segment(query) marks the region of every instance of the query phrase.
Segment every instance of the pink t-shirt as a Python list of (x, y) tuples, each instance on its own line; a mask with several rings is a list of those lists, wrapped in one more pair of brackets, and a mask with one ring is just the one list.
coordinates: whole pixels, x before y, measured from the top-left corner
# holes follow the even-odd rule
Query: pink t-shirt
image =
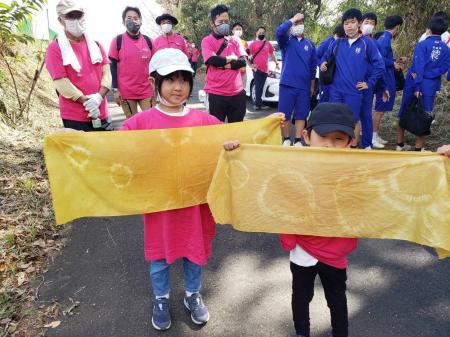
[[(234, 96), (239, 94), (243, 89), (242, 77), (239, 69), (231, 70), (233, 69), (224, 69), (212, 66), (209, 66), (206, 77), (204, 90), (209, 93), (224, 96)], [(216, 53), (222, 45), (224, 38), (217, 38), (211, 34), (205, 37), (202, 41), (201, 46), (203, 59), (205, 64), (211, 56), (216, 56)], [(241, 55), (239, 43), (234, 39), (230, 39), (227, 46), (220, 55), (223, 57), (229, 56), (233, 54), (240, 58)]]
[[(69, 41), (80, 64), (81, 68), (79, 74), (74, 70), (71, 65), (63, 66), (63, 62), (60, 48), (56, 40), (49, 45), (46, 55), (45, 63), (52, 79), (68, 78), (72, 83), (76, 87), (85, 95), (93, 94), (99, 92), (101, 86), (102, 72), (102, 66), (110, 63), (102, 46), (98, 43), (103, 59), (101, 63), (92, 64), (86, 41), (84, 38), (79, 42)], [(86, 122), (92, 121), (87, 115), (88, 113), (82, 104), (65, 98), (61, 95), (59, 95), (60, 114), (62, 119)], [(100, 118), (103, 119), (107, 118), (108, 114), (106, 99), (104, 99), (100, 106)]]
[(118, 74), (117, 72), (118, 86), (123, 99), (136, 99), (138, 100), (153, 97), (153, 89), (149, 81), (149, 65), (152, 55), (152, 49), (151, 51), (142, 33), (137, 40), (131, 38), (126, 32), (122, 36), (122, 44), (119, 52), (117, 49), (117, 36), (112, 40), (109, 52), (109, 57), (118, 61)]
[(187, 48), (187, 44), (184, 38), (180, 35), (176, 33), (172, 33), (172, 34), (168, 36), (162, 35), (158, 36), (154, 41), (154, 52), (158, 51), (158, 50), (166, 48), (171, 48), (178, 49), (184, 52), (188, 57), (189, 59), (189, 53)]
[(192, 62), (197, 62), (198, 60), (199, 54), (200, 54), (198, 49), (197, 48), (193, 48), (192, 57)]
[[(190, 207), (146, 214), (144, 216), (144, 245), (145, 259), (151, 261), (164, 259), (170, 264), (179, 258), (184, 257), (199, 265), (205, 265), (212, 252), (212, 243), (215, 232), (215, 223), (207, 203)], [(151, 109), (138, 113), (124, 122), (121, 130), (141, 130), (177, 128), (221, 124), (219, 120), (205, 112), (191, 109), (185, 116), (169, 116), (152, 107)]]
[[(269, 55), (270, 55), (274, 52), (274, 48), (273, 47), (270, 43), (269, 41), (254, 40), (249, 46), (250, 54), (255, 55), (259, 50), (259, 52), (253, 60), (253, 64), (255, 65), (257, 69), (263, 72), (268, 73), (269, 69), (268, 65), (269, 59)], [(263, 49), (262, 46), (264, 43), (265, 42)]]

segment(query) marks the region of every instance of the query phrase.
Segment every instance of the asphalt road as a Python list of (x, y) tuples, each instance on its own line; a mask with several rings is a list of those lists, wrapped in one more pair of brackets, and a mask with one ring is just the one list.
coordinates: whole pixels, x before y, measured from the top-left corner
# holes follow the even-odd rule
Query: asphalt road
[[(142, 337), (146, 336), (247, 337), (292, 336), (293, 330), (290, 305), (291, 283), (288, 254), (280, 248), (277, 235), (236, 232), (229, 226), (217, 225), (217, 233), (214, 243), (214, 253), (205, 270), (202, 293), (211, 315), (210, 321), (202, 328), (193, 324), (187, 311), (182, 304), (183, 292), (182, 270), (180, 261), (174, 264), (171, 274), (172, 327), (167, 332), (159, 332), (153, 329), (150, 322), (152, 297), (147, 263), (143, 260), (143, 222), (140, 216), (80, 219), (68, 225), (64, 235), (68, 242), (44, 275), (44, 281), (39, 291), (39, 306), (57, 300), (65, 311), (78, 301), (79, 305), (71, 311), (71, 315), (63, 315), (59, 318), (62, 322), (59, 327), (47, 331), (46, 336), (71, 337)], [(348, 272), (348, 295), (350, 326), (350, 336), (359, 337), (450, 337), (450, 259), (439, 261), (430, 249), (406, 242), (386, 240), (360, 240), (360, 247), (350, 257)], [(319, 337), (331, 336), (329, 313), (319, 281), (316, 281), (316, 296), (311, 304), (312, 336)], [(123, 116), (119, 108), (111, 108), (115, 123), (119, 125)], [(248, 117), (253, 118), (263, 115), (253, 112), (249, 102)], [(192, 107), (202, 108), (193, 95)]]

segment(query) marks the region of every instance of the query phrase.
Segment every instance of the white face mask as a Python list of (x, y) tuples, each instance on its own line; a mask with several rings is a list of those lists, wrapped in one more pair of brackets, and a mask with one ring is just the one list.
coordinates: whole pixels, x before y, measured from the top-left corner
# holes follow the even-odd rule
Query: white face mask
[(158, 93), (157, 94), (157, 99), (156, 97), (157, 102), (166, 106), (172, 107), (176, 107), (180, 105), (180, 104), (182, 105), (188, 101), (188, 99), (187, 99), (183, 101), (179, 104), (174, 104), (170, 103)]
[(166, 23), (164, 24), (162, 24), (161, 27), (162, 32), (166, 34), (170, 33), (172, 30), (172, 24)]
[(291, 31), (292, 35), (297, 36), (299, 36), (303, 34), (304, 32), (304, 25), (302, 24), (298, 24), (300, 25), (296, 25), (292, 26)]
[(241, 38), (243, 32), (240, 30), (235, 30), (233, 33), (234, 36), (238, 38)]
[(361, 30), (363, 35), (368, 35), (372, 34), (372, 33), (374, 29), (374, 25), (369, 24), (365, 24), (361, 26)]
[(85, 24), (85, 20), (83, 19), (79, 19), (81, 20), (65, 20), (65, 24), (66, 24), (65, 28), (67, 32), (76, 37), (81, 37), (85, 31), (86, 29)]

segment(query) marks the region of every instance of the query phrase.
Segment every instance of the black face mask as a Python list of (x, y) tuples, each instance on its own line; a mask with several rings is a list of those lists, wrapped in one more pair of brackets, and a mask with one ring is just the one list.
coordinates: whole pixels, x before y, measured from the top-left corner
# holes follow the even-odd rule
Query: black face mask
[(126, 27), (128, 31), (134, 34), (138, 33), (140, 29), (141, 25), (138, 23), (132, 20), (128, 20), (126, 23)]
[(265, 38), (265, 34), (259, 34), (258, 37), (259, 40), (264, 40)]

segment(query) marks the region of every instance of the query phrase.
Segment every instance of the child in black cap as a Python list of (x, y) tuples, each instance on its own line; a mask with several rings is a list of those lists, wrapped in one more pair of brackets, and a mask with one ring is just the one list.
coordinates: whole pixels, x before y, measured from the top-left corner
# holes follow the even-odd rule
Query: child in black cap
[[(348, 337), (348, 316), (346, 292), (346, 279), (347, 255), (357, 248), (357, 238), (347, 238), (323, 237), (305, 235), (281, 234), (280, 239), (282, 247), (290, 252), (290, 267), (293, 278), (292, 308), (296, 337), (310, 337), (310, 329), (309, 304), (314, 296), (314, 281), (317, 273), (321, 280), (330, 312), (333, 337)], [(313, 110), (308, 120), (307, 128), (303, 132), (304, 141), (312, 147), (349, 148), (355, 136), (354, 130), (355, 126), (352, 110), (346, 105), (338, 103), (321, 103)], [(224, 143), (225, 150), (232, 150), (240, 146), (239, 140)]]

